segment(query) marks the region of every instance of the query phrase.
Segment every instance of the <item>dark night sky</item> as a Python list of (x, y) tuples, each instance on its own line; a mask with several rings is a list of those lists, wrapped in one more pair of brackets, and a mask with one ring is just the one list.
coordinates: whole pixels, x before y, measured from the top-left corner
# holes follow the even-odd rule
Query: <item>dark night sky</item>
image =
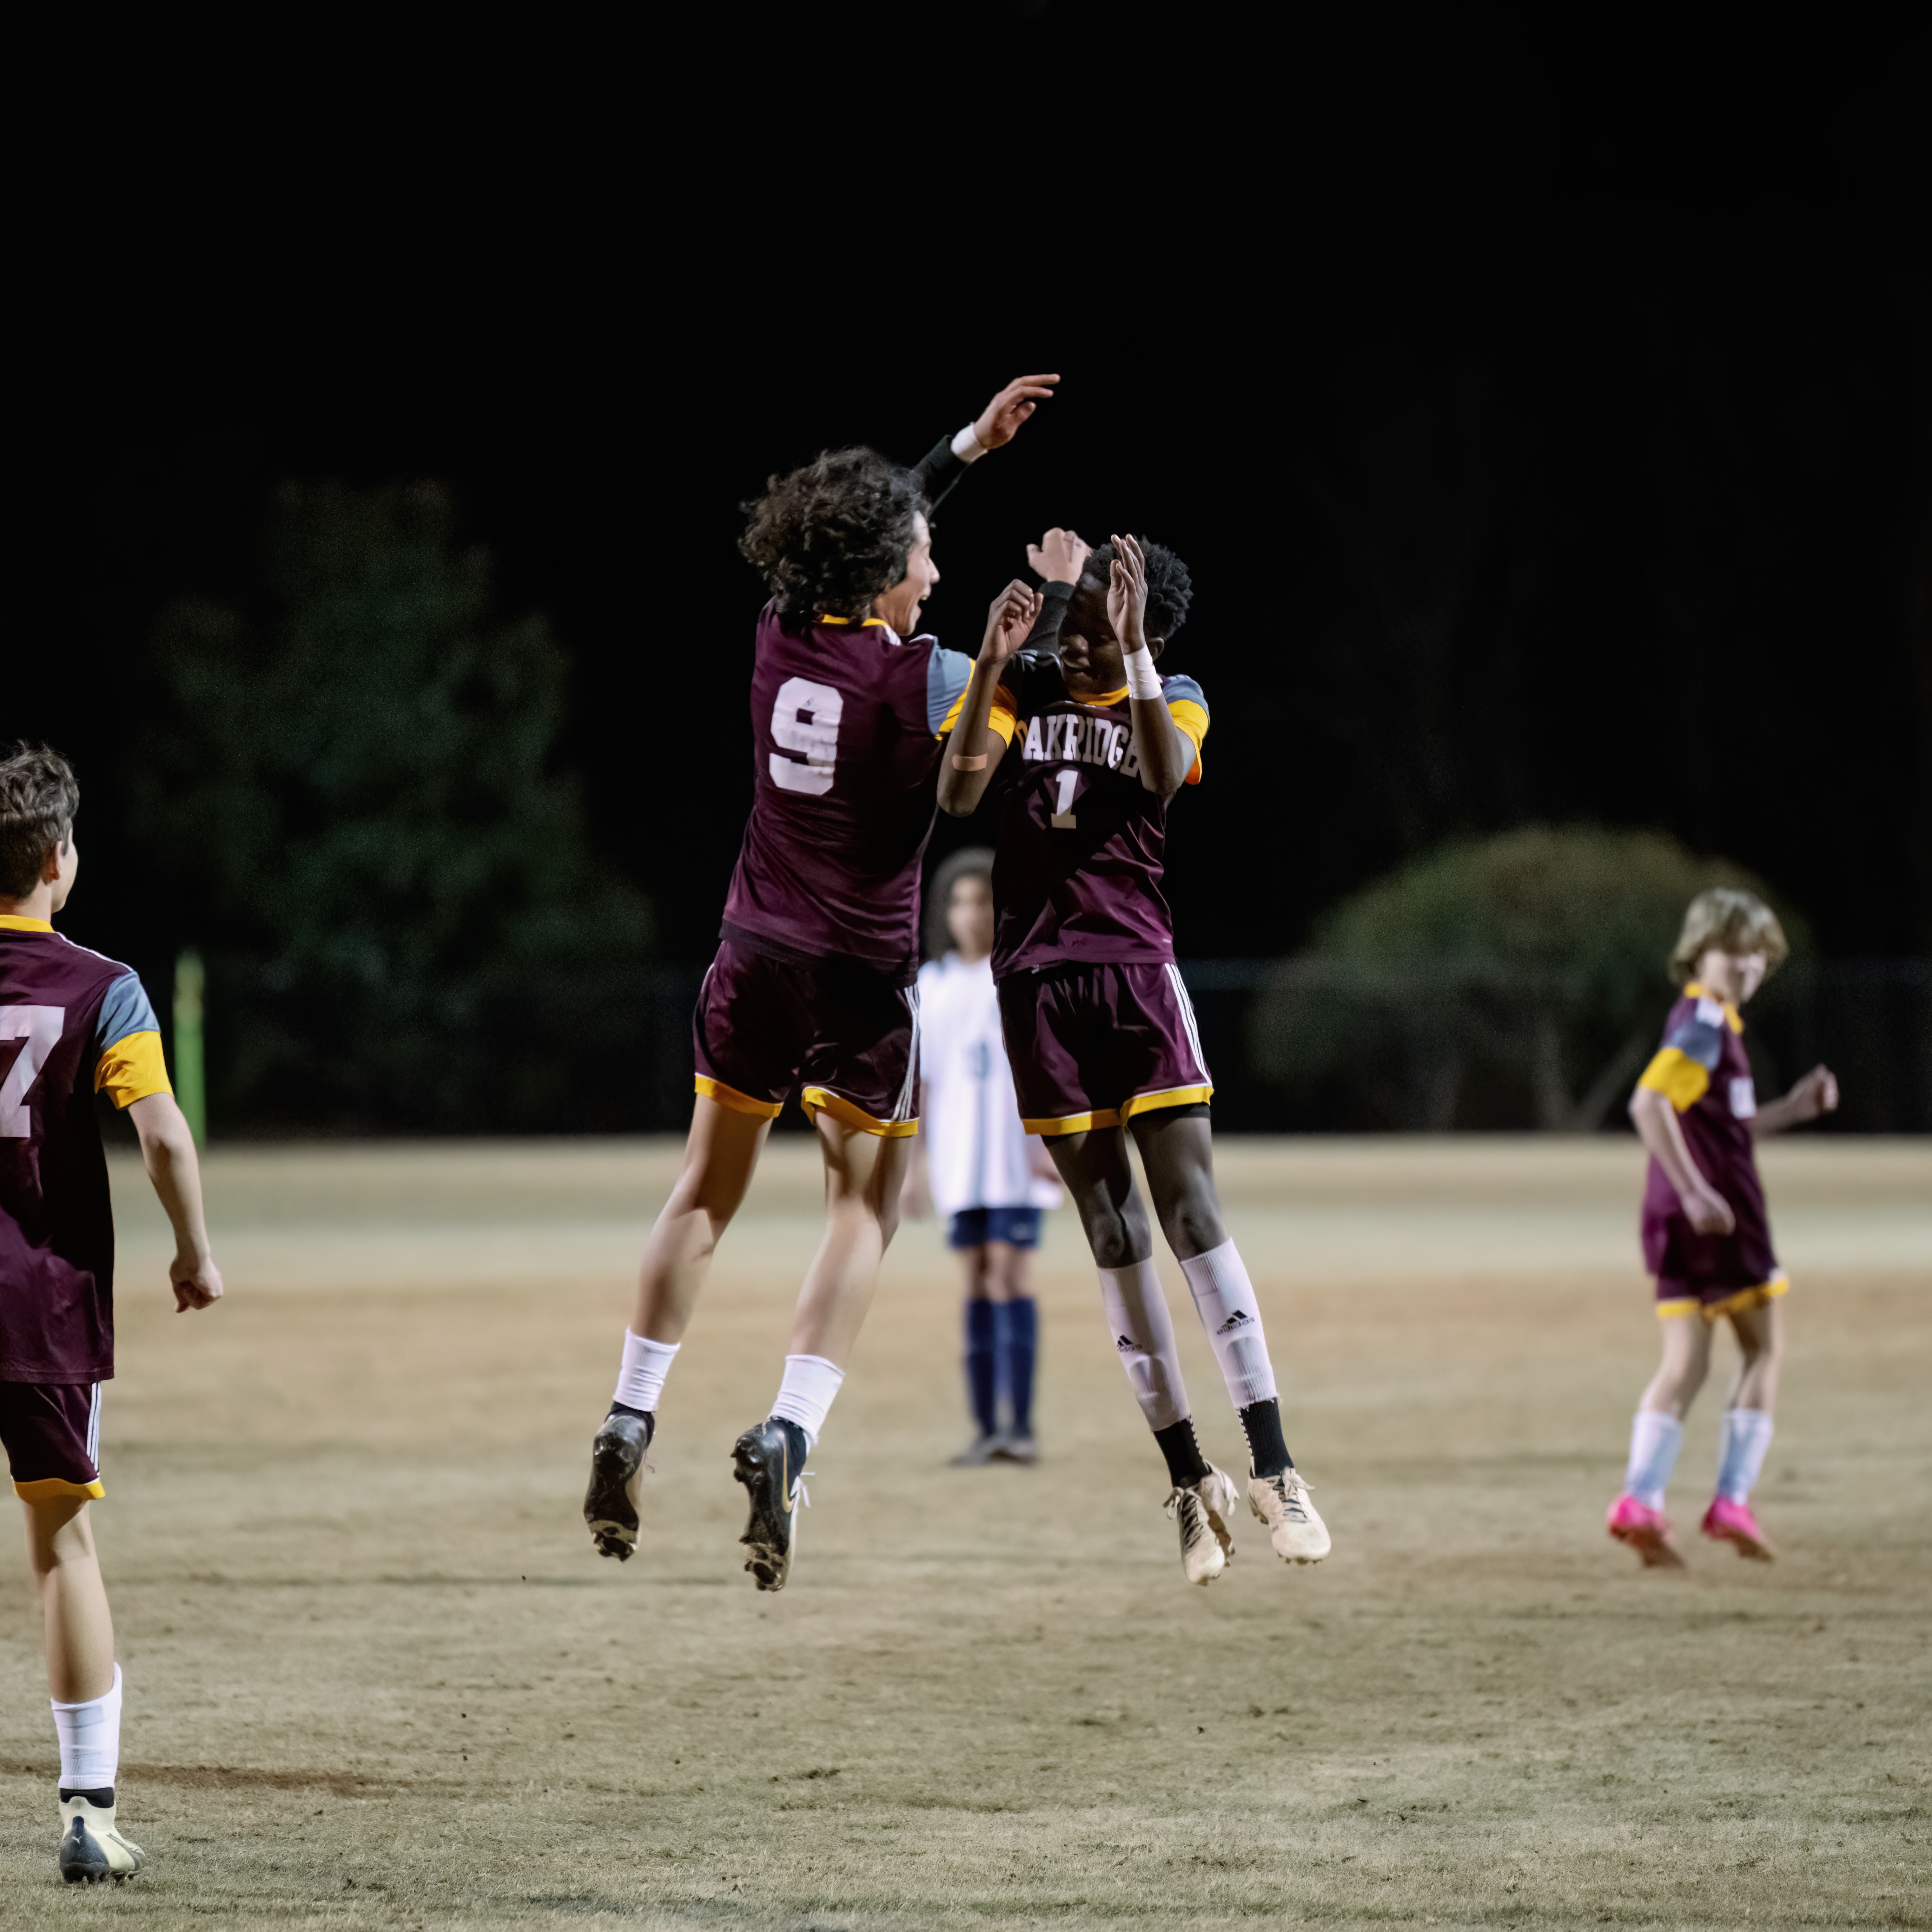
[[(135, 196), (129, 262), (98, 273), (114, 301), (49, 310), (45, 370), (16, 440), (3, 731), (50, 737), (82, 767), (89, 873), (74, 932), (136, 958), (116, 762), (156, 610), (184, 592), (250, 603), (268, 494), (283, 476), (445, 478), (496, 564), (505, 608), (548, 612), (575, 664), (568, 760), (584, 774), (598, 845), (652, 895), (669, 957), (708, 951), (749, 791), (745, 657), (760, 590), (734, 550), (739, 503), (770, 470), (849, 440), (914, 458), (1022, 368), (1058, 368), (1064, 392), (946, 505), (936, 550), (945, 579), (928, 622), (956, 648), (974, 649), (986, 602), (1048, 522), (1149, 532), (1188, 559), (1199, 594), (1169, 662), (1201, 677), (1215, 712), (1206, 783), (1175, 808), (1170, 873), (1183, 956), (1264, 955), (1292, 947), (1336, 896), (1442, 837), (1544, 818), (1660, 826), (1757, 868), (1808, 913), (1829, 952), (1932, 952), (1932, 660), (1924, 609), (1932, 488), (1932, 298), (1922, 211), (1895, 178), (1910, 146), (1897, 47), (1840, 46), (1820, 67), (1832, 109), (1774, 164), (1695, 170), (1649, 124), (1527, 96), (1511, 128), (1465, 128), (1480, 164), (1451, 168), (1441, 120), (1395, 131), (1352, 123), (1353, 173), (1309, 125), (1275, 151), (1248, 112), (1240, 140), (1143, 141), (1113, 178), (1060, 190), (1010, 170), (901, 194), (896, 170), (811, 141), (714, 131), (720, 165), (656, 138), (582, 188), (600, 137), (530, 177), (492, 150), (465, 185), (460, 152), (431, 156), (393, 194), (310, 170), (299, 221), (203, 234)], [(1072, 37), (1092, 10), (998, 15)], [(1532, 80), (1556, 56), (1509, 48)]]

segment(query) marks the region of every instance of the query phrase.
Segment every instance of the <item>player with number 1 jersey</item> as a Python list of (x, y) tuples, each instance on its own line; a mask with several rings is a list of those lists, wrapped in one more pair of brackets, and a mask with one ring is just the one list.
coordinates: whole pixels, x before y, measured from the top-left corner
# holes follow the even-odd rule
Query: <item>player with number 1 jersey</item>
[[(693, 1016), (696, 1102), (682, 1170), (650, 1236), (615, 1396), (596, 1438), (584, 1516), (601, 1554), (627, 1560), (638, 1540), (639, 1489), (664, 1384), (722, 1234), (741, 1202), (773, 1120), (795, 1095), (818, 1130), (827, 1178), (826, 1229), (802, 1286), (778, 1394), (767, 1420), (738, 1438), (734, 1472), (750, 1496), (747, 1569), (762, 1590), (782, 1588), (791, 1562), (806, 1454), (816, 1444), (892, 1237), (915, 1118), (920, 866), (932, 822), (940, 742), (965, 688), (971, 663), (918, 630), (921, 608), (938, 580), (928, 514), (973, 460), (1010, 440), (1058, 379), (1022, 376), (1000, 392), (976, 420), (908, 471), (863, 448), (834, 452), (769, 484), (740, 544), (772, 592), (755, 629), (752, 673), (754, 799), (714, 957)], [(1031, 621), (1038, 601), (1016, 584), (994, 608), (1015, 641)]]

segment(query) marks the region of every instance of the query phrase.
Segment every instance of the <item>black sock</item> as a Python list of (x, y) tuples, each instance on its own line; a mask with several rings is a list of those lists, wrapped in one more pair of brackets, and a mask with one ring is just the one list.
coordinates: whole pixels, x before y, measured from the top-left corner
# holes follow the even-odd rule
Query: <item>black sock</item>
[(610, 1415), (620, 1414), (644, 1421), (646, 1426), (646, 1448), (649, 1448), (655, 1436), (656, 1419), (655, 1412), (643, 1410), (613, 1400), (608, 1412)]
[(1171, 1480), (1175, 1487), (1190, 1487), (1210, 1475), (1210, 1468), (1202, 1456), (1190, 1417), (1153, 1433), (1166, 1462)]
[(1238, 1414), (1250, 1451), (1251, 1473), (1264, 1478), (1280, 1474), (1293, 1466), (1282, 1431), (1278, 1399), (1271, 1398), (1240, 1408)]
[(64, 1802), (76, 1797), (84, 1798), (96, 1808), (110, 1808), (115, 1804), (115, 1789), (112, 1786), (91, 1789), (62, 1786), (58, 1787), (58, 1801)]

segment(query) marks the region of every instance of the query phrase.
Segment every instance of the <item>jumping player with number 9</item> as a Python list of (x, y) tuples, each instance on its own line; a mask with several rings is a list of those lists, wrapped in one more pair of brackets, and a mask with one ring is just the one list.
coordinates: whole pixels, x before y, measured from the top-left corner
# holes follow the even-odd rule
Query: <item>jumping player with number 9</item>
[[(817, 1129), (827, 1178), (826, 1230), (801, 1289), (782, 1384), (769, 1419), (737, 1441), (734, 1474), (750, 1494), (747, 1568), (760, 1590), (782, 1588), (790, 1565), (805, 1454), (815, 1444), (871, 1299), (884, 1250), (892, 1235), (916, 1116), (917, 935), (921, 860), (931, 831), (940, 740), (957, 712), (971, 664), (917, 629), (921, 608), (938, 581), (928, 512), (973, 460), (1011, 440), (1058, 378), (1035, 375), (1009, 383), (972, 423), (908, 471), (866, 448), (834, 452), (768, 484), (740, 544), (773, 593), (757, 623), (751, 676), (755, 793), (714, 957), (693, 1020), (697, 1099), (682, 1168), (650, 1238), (614, 1400), (596, 1439), (584, 1516), (601, 1553), (624, 1561), (635, 1547), (639, 1489), (663, 1385), (721, 1237), (742, 1201), (773, 1120), (795, 1094)], [(1017, 583), (995, 604), (994, 626), (1024, 636), (1038, 602)]]

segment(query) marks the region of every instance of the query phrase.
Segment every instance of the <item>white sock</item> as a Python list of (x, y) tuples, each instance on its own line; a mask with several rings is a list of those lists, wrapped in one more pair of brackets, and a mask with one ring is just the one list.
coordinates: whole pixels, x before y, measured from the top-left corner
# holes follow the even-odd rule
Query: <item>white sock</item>
[(1197, 1310), (1217, 1358), (1231, 1400), (1238, 1409), (1276, 1397), (1277, 1389), (1266, 1345), (1262, 1322), (1250, 1277), (1232, 1240), (1204, 1254), (1180, 1263)]
[(778, 1394), (772, 1406), (770, 1415), (794, 1421), (805, 1432), (808, 1448), (815, 1448), (832, 1403), (842, 1383), (844, 1372), (827, 1359), (813, 1355), (788, 1355)]
[(117, 1663), (111, 1690), (100, 1698), (82, 1702), (51, 1702), (61, 1757), (60, 1789), (91, 1791), (114, 1786), (117, 1776), (122, 1699), (122, 1675)]
[(1682, 1444), (1684, 1425), (1678, 1418), (1667, 1413), (1640, 1409), (1634, 1418), (1629, 1461), (1624, 1485), (1624, 1491), (1649, 1508), (1662, 1509), (1665, 1492)]
[(1154, 1263), (1150, 1258), (1121, 1270), (1097, 1270), (1103, 1304), (1115, 1347), (1150, 1429), (1157, 1431), (1186, 1419), (1190, 1413), (1169, 1312)]
[(658, 1343), (627, 1330), (625, 1338), (622, 1366), (613, 1400), (630, 1408), (653, 1412), (658, 1407), (666, 1376), (681, 1345)]
[(1722, 1496), (1738, 1504), (1745, 1502), (1757, 1484), (1773, 1433), (1773, 1417), (1768, 1412), (1739, 1408), (1726, 1411), (1721, 1425), (1718, 1492)]

